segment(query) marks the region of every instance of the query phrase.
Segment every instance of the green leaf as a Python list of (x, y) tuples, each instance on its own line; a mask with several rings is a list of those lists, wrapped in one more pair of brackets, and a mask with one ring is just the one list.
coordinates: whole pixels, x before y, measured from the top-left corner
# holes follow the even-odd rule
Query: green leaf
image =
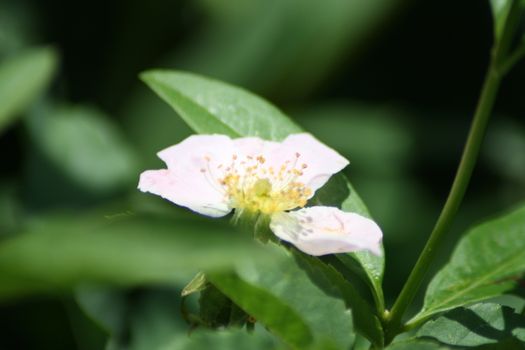
[[(282, 140), (289, 134), (301, 132), (301, 129), (279, 110), (266, 101), (242, 89), (217, 81), (189, 73), (174, 71), (153, 70), (141, 74), (142, 79), (182, 117), (192, 129), (199, 133), (219, 133), (226, 134), (232, 137), (255, 136), (270, 140)], [(343, 210), (356, 212), (362, 215), (370, 216), (365, 206), (347, 179), (340, 175), (334, 177), (331, 186), (325, 186), (317, 192), (314, 201), (318, 204), (328, 201), (330, 205), (335, 205), (332, 201), (334, 197), (339, 198), (341, 193), (345, 193), (347, 198), (342, 198), (339, 204)], [(381, 288), (382, 279), (384, 268), (384, 259), (365, 252), (349, 254), (362, 265), (378, 300), (383, 300)]]
[(0, 66), (0, 133), (10, 124), (15, 121), (15, 117), (19, 116), (28, 107), (30, 103), (46, 89), (55, 72), (58, 61), (58, 55), (52, 48), (39, 48), (26, 51), (4, 62)]
[(3, 241), (0, 245), (0, 298), (4, 298), (44, 291), (67, 289), (86, 283), (102, 283), (114, 285), (130, 285), (160, 283), (172, 284), (186, 282), (199, 271), (223, 271), (237, 264), (256, 259), (269, 260), (273, 258), (271, 252), (239, 233), (232, 232), (232, 228), (213, 222), (203, 222), (139, 217), (108, 221), (73, 216), (67, 219), (59, 218), (34, 225), (25, 233)]
[(158, 350), (199, 350), (206, 349), (221, 350), (244, 349), (257, 350), (280, 349), (275, 342), (265, 330), (257, 329), (253, 332), (249, 333), (244, 330), (236, 328), (216, 331), (204, 330), (198, 330), (189, 336), (185, 336), (173, 337), (172, 341), (166, 346)]
[(235, 275), (229, 274), (222, 274), (218, 275), (209, 275), (213, 284), (236, 303), (241, 308), (252, 316), (285, 342), (295, 348), (300, 348), (308, 345), (313, 341), (313, 336), (308, 326), (298, 313), (291, 307), (274, 295), (258, 286), (247, 282)]
[(451, 259), (438, 273), (431, 282), (427, 290), (422, 311), (414, 317), (413, 322), (427, 318), (433, 314), (500, 295), (514, 287), (518, 278), (525, 272), (525, 207), (521, 207), (513, 212), (475, 227), (462, 238), (452, 255)]
[(134, 153), (116, 125), (112, 123), (108, 116), (96, 109), (90, 107), (76, 106), (61, 106), (57, 107), (41, 106), (28, 120), (28, 125), (31, 137), (37, 151), (50, 163), (69, 178), (82, 187), (92, 192), (104, 193), (116, 189), (120, 189), (136, 181), (137, 168)]
[[(381, 256), (377, 256), (368, 251), (359, 251), (351, 254), (337, 254), (338, 258), (345, 264), (348, 265), (348, 258), (357, 260), (362, 267), (367, 277), (367, 281), (371, 286), (378, 309), (381, 310), (384, 308), (384, 300), (382, 288), (382, 281), (383, 277), (385, 260), (384, 259), (384, 250)], [(356, 212), (362, 215), (370, 217), (365, 209), (364, 205), (361, 200), (355, 193), (355, 191), (351, 186), (349, 182), (350, 195), (343, 203), (341, 207), (342, 210), (350, 212)]]
[(249, 136), (258, 136), (272, 140), (281, 140), (291, 133), (296, 133), (302, 131), (279, 110), (263, 99), (243, 89), (221, 82), (184, 72), (156, 70), (140, 74), (141, 78), (181, 116), (192, 129), (199, 133), (218, 133), (228, 135), (232, 137)]
[(480, 303), (467, 308), (458, 308), (444, 314), (435, 320), (427, 322), (417, 333), (417, 337), (429, 337), (448, 345), (457, 346), (466, 346), (470, 347), (493, 343), (507, 342), (512, 339), (518, 342), (522, 342), (522, 347), (525, 347), (525, 316), (516, 313), (510, 308), (491, 303)]
[(408, 339), (410, 340), (405, 340), (393, 343), (384, 350), (443, 350), (453, 350), (450, 348), (442, 345), (435, 342), (425, 340), (415, 339)]
[(318, 258), (299, 253), (296, 249), (291, 250), (298, 264), (309, 276), (312, 281), (327, 294), (344, 300), (347, 306), (352, 312), (354, 326), (359, 333), (365, 335), (368, 340), (378, 347), (384, 346), (384, 338), (382, 326), (380, 321), (368, 303), (359, 293), (355, 286), (342, 276), (340, 272), (330, 265), (325, 263)]
[(287, 343), (296, 348), (303, 348), (320, 344), (331, 345), (335, 348), (346, 349), (354, 343), (352, 316), (347, 310), (337, 287), (332, 285), (331, 295), (313, 282), (308, 274), (289, 253), (279, 248), (281, 259), (276, 260), (271, 264), (255, 264), (238, 266), (238, 276), (215, 276), (210, 280), (224, 293), (245, 311), (256, 319)]

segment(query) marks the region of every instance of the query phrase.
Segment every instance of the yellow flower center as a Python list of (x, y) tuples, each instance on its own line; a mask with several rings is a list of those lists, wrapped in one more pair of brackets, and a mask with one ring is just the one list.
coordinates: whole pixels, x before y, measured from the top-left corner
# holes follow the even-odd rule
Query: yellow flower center
[(270, 214), (305, 206), (313, 191), (300, 181), (300, 176), (303, 175), (303, 170), (307, 168), (307, 164), (299, 164), (300, 153), (296, 153), (293, 160), (286, 160), (277, 170), (272, 166), (265, 166), (266, 160), (263, 156), (252, 157), (248, 156), (241, 160), (234, 154), (232, 161), (226, 168), (222, 163), (216, 168), (224, 170), (223, 175), (219, 180), (223, 190), (230, 201), (232, 207), (254, 212), (260, 212), (264, 214)]

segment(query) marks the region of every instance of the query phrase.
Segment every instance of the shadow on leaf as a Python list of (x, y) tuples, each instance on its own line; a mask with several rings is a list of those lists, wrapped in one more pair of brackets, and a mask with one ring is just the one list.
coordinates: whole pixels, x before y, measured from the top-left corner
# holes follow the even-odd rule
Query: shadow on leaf
[(521, 349), (525, 348), (525, 316), (516, 313), (511, 308), (492, 303), (480, 303), (467, 308), (461, 308), (455, 309), (434, 320), (427, 323), (418, 331), (417, 336), (425, 338), (432, 338), (450, 346), (471, 347), (477, 349)]

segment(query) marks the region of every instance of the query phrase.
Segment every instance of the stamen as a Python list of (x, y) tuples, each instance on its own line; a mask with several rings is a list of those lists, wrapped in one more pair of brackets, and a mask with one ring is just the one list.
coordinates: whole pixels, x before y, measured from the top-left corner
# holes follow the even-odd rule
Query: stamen
[(219, 182), (230, 199), (233, 207), (246, 209), (255, 212), (259, 211), (268, 214), (275, 212), (293, 209), (305, 205), (312, 191), (299, 181), (299, 177), (303, 175), (302, 169), (307, 165), (303, 163), (299, 168), (297, 164), (300, 154), (295, 152), (295, 157), (284, 161), (279, 167), (277, 173), (273, 166), (264, 167), (266, 160), (262, 155), (252, 156), (247, 156), (240, 163), (236, 163), (237, 155), (233, 155), (231, 165), (225, 168), (225, 172)]
[(222, 194), (226, 196), (227, 194), (223, 187), (217, 186), (218, 183), (222, 183), (216, 179), (211, 170), (210, 164), (211, 160), (212, 159), (208, 156), (203, 156), (206, 161), (206, 168), (201, 168), (200, 171), (204, 176), (207, 182), (217, 191)]

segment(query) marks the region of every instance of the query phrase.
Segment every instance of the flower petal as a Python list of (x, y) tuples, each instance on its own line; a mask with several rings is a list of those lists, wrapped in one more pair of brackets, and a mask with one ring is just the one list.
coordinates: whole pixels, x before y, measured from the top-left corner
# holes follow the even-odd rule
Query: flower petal
[(192, 135), (176, 145), (171, 146), (157, 153), (158, 157), (165, 162), (169, 170), (174, 170), (178, 172), (183, 171), (187, 171), (192, 172), (201, 168), (206, 165), (206, 157), (210, 159), (214, 163), (219, 164), (229, 162), (235, 151), (234, 147), (233, 140), (227, 136), (223, 135)]
[(213, 217), (221, 217), (227, 215), (231, 209), (221, 193), (211, 188), (201, 186), (198, 176), (183, 177), (183, 178), (176, 176), (175, 173), (167, 169), (160, 170), (149, 170), (142, 173), (140, 177), (138, 188), (144, 192), (149, 192), (160, 196), (178, 205), (186, 207), (198, 213)]
[(357, 214), (344, 212), (334, 207), (315, 206), (291, 212), (283, 212), (272, 215), (270, 227), (276, 236), (283, 240), (291, 243), (300, 250), (308, 254), (317, 256), (335, 253), (351, 252), (363, 250), (368, 250), (377, 255), (381, 255), (381, 248), (382, 232), (378, 225), (372, 220)]
[[(224, 216), (234, 207), (254, 207), (253, 210), (288, 210), (304, 205), (305, 201), (313, 196), (315, 190), (324, 185), (331, 175), (345, 167), (349, 163), (346, 159), (308, 134), (297, 134), (288, 136), (283, 142), (266, 141), (256, 137), (246, 137), (233, 140), (226, 135), (193, 135), (178, 144), (160, 151), (158, 155), (167, 165), (167, 170), (150, 171), (143, 174), (139, 184), (141, 190), (157, 194), (179, 205), (185, 206), (197, 212), (211, 216)], [(262, 202), (257, 193), (257, 185), (266, 180), (270, 182), (269, 191), (269, 199)], [(244, 198), (252, 195), (257, 198)]]
[(274, 152), (271, 158), (276, 160), (288, 158), (292, 158), (298, 154), (297, 160), (301, 168), (303, 175), (299, 179), (312, 190), (312, 197), (314, 192), (325, 184), (332, 175), (340, 171), (349, 164), (349, 161), (334, 150), (325, 145), (307, 133), (289, 135), (283, 142), (280, 148)]
[(280, 143), (273, 141), (267, 141), (257, 137), (245, 137), (241, 138), (235, 139), (233, 141), (235, 147), (238, 151), (244, 155), (254, 157), (258, 156), (262, 156), (266, 157), (271, 152), (279, 147)]
[(139, 189), (145, 192), (150, 192), (161, 196), (179, 205), (187, 207), (192, 210), (205, 215), (216, 217), (223, 216), (231, 211), (228, 200), (220, 183), (224, 170), (231, 161), (235, 150), (233, 142), (229, 137), (222, 135), (192, 135), (180, 143), (160, 151), (157, 155), (167, 164), (168, 170), (147, 171), (142, 174), (139, 183)]

